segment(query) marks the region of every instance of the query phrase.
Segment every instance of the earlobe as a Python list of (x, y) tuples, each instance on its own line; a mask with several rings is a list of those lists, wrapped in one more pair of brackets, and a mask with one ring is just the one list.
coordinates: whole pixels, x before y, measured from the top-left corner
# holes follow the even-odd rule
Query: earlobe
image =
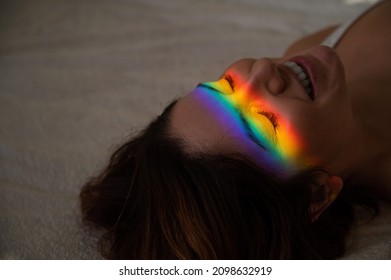
[(343, 185), (343, 180), (338, 176), (328, 176), (321, 179), (318, 184), (312, 187), (312, 193), (311, 214), (313, 222), (317, 220), (320, 216), (330, 205), (336, 198), (342, 189)]

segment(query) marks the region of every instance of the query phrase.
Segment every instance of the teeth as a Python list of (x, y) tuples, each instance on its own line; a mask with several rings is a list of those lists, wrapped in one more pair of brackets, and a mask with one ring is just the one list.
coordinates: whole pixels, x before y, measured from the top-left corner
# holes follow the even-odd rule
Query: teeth
[(307, 79), (308, 80), (301, 81), (301, 82), (304, 87), (308, 87), (310, 85), (310, 81)]
[(310, 81), (307, 75), (303, 69), (296, 63), (291, 61), (287, 61), (283, 63), (283, 64), (289, 67), (295, 73), (298, 78), (300, 82), (303, 86), (305, 90), (310, 97), (312, 99), (313, 99), (312, 92), (312, 86)]
[(306, 80), (307, 79), (307, 75), (303, 72), (299, 74), (298, 75), (299, 79), (302, 80)]

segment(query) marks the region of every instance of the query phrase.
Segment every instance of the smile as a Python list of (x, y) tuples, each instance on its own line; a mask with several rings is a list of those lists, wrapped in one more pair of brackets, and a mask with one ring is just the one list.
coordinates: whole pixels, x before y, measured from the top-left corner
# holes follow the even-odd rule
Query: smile
[(287, 61), (283, 63), (283, 64), (288, 67), (294, 72), (301, 84), (304, 88), (307, 94), (310, 98), (312, 100), (314, 100), (313, 87), (308, 74), (305, 72), (303, 68), (299, 66), (296, 62), (291, 61)]

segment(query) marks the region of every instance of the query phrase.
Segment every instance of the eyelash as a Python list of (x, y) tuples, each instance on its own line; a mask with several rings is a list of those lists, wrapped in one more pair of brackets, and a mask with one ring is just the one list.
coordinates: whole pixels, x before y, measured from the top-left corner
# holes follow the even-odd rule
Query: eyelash
[(276, 128), (277, 130), (278, 125), (277, 118), (274, 113), (267, 111), (258, 111), (258, 114), (262, 115), (269, 119), (272, 124), (275, 130)]
[[(272, 124), (274, 129), (277, 129), (278, 127), (278, 123), (277, 118), (274, 113), (273, 113), (269, 111), (258, 111), (257, 113), (264, 116), (269, 119), (269, 120)], [(228, 83), (233, 91), (235, 91), (235, 87), (234, 80), (233, 80), (231, 75), (228, 74), (224, 76), (224, 78)]]
[(225, 75), (224, 78), (228, 83), (230, 86), (233, 92), (234, 90), (235, 92), (235, 87), (234, 82), (231, 76), (229, 75)]

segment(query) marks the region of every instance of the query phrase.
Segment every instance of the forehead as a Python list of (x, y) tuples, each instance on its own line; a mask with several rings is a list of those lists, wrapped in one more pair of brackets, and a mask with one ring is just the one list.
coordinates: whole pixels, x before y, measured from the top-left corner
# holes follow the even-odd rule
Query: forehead
[(181, 98), (175, 106), (171, 114), (171, 127), (175, 133), (178, 133), (180, 137), (184, 138), (189, 145), (205, 149), (216, 149), (217, 143), (220, 148), (228, 148), (229, 139), (233, 140), (241, 134), (237, 128), (235, 115), (237, 115), (234, 109), (223, 101), (218, 95), (204, 89), (198, 87), (182, 98)]
[(244, 127), (240, 112), (232, 103), (227, 101), (221, 94), (204, 88), (197, 87), (192, 92), (180, 99), (171, 112), (170, 120), (172, 133), (180, 138), (184, 139), (190, 150), (212, 153), (240, 153), (246, 155), (250, 155), (251, 158), (255, 156), (265, 162), (266, 151), (249, 139), (248, 132)]

